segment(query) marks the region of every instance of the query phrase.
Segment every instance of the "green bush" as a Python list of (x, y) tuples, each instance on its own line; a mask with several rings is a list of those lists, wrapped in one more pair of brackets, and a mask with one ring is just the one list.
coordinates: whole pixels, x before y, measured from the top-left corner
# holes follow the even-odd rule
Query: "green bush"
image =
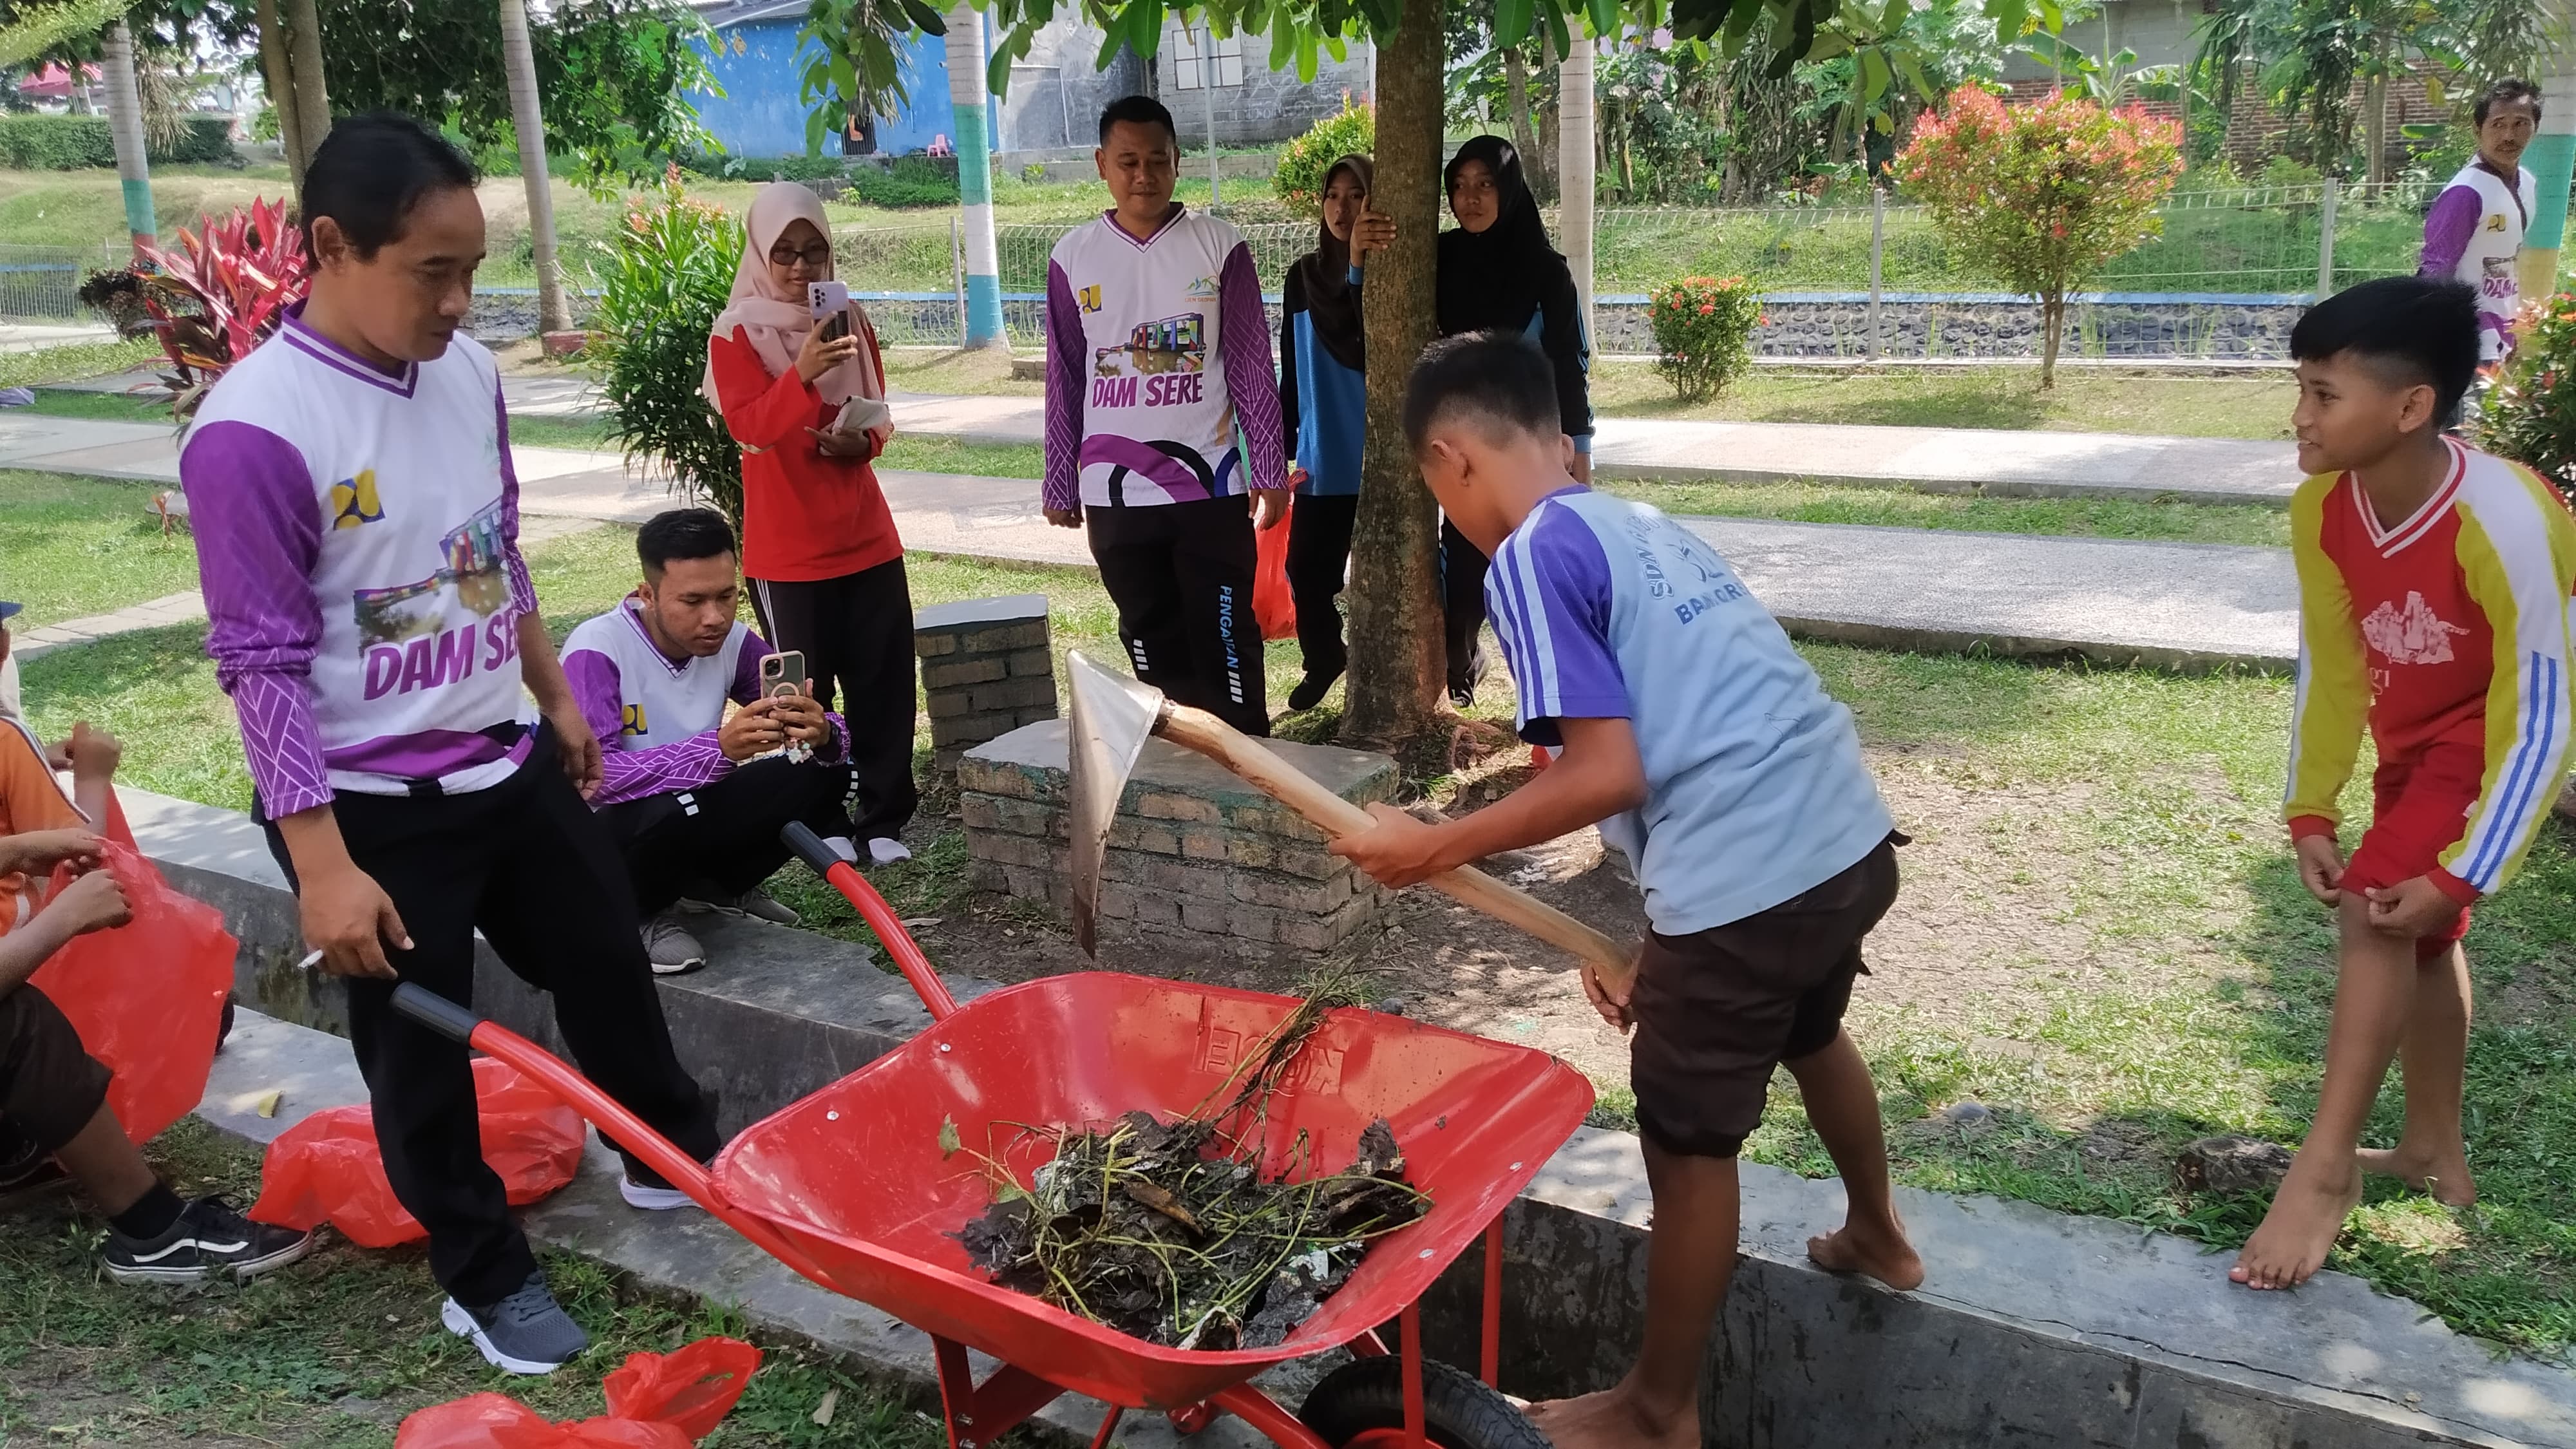
[(1374, 112), (1369, 104), (1354, 105), (1346, 95), (1341, 112), (1323, 119), (1281, 149), (1273, 179), (1274, 194), (1293, 211), (1312, 214), (1319, 208), (1327, 171), (1343, 155), (1374, 155)]
[(843, 178), (847, 169), (846, 159), (836, 156), (745, 157), (725, 154), (691, 153), (678, 158), (678, 164), (686, 171), (713, 179), (767, 181), (772, 179), (798, 181)]
[(1726, 385), (1752, 365), (1752, 335), (1762, 318), (1761, 300), (1752, 284), (1740, 277), (1689, 277), (1650, 293), (1650, 323), (1659, 354), (1657, 365), (1685, 403), (1703, 402), (1718, 395)]
[(862, 164), (851, 168), (847, 179), (851, 190), (864, 202), (886, 208), (949, 207), (959, 205), (961, 198), (955, 158), (933, 158), (926, 156), (897, 157), (884, 167)]
[(2562, 292), (2525, 309), (2517, 348), (2483, 402), (2473, 429), (2480, 447), (2531, 467), (2576, 502), (2576, 386), (2563, 385), (2576, 379), (2576, 295)]
[[(0, 166), (16, 170), (71, 170), (115, 167), (113, 134), (106, 118), (97, 116), (0, 115)], [(214, 117), (190, 117), (184, 138), (174, 149), (147, 148), (148, 159), (157, 164), (221, 164), (237, 158), (228, 136), (228, 121)]]
[(656, 200), (636, 202), (612, 240), (599, 244), (605, 255), (598, 271), (603, 291), (592, 325), (596, 335), (583, 352), (609, 404), (612, 437), (633, 460), (646, 461), (740, 526), (742, 498), (740, 451), (702, 388), (711, 327), (725, 304), (745, 242), (739, 222), (721, 208), (689, 198), (676, 175), (666, 180)]

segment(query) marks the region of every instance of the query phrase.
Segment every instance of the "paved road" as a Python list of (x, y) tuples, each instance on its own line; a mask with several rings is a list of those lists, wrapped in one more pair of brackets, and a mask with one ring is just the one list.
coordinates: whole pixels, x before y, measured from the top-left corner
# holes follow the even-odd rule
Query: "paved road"
[[(2277, 667), (2295, 659), (2296, 592), (2286, 551), (2274, 549), (1693, 518), (1685, 521), (1724, 552), (1770, 608), (1800, 635), (1932, 650), (1981, 647), (2003, 654), (2076, 653), (2108, 662), (2200, 667), (2233, 663)], [(907, 544), (917, 550), (1085, 567), (1091, 563), (1081, 534), (1045, 525), (1031, 481), (888, 470), (880, 476)], [(174, 481), (176, 468), (171, 430), (157, 426), (42, 417), (0, 413), (0, 465)], [(661, 481), (633, 475), (611, 454), (525, 447), (515, 451), (526, 514), (639, 522), (674, 501)]]

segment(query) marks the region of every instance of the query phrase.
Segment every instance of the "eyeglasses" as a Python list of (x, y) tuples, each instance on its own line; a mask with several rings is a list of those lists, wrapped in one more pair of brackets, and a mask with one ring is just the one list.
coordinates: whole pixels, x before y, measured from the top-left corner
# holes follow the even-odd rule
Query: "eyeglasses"
[(801, 250), (787, 246), (774, 247), (769, 254), (770, 261), (777, 266), (792, 266), (801, 260), (809, 266), (819, 268), (829, 264), (834, 256), (829, 243), (818, 242)]

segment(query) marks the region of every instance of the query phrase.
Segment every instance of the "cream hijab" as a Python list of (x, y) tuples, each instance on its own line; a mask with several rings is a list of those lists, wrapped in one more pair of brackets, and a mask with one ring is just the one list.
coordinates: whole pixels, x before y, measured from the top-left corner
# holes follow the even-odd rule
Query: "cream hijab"
[[(769, 252), (792, 222), (805, 219), (826, 239), (832, 234), (819, 198), (805, 185), (775, 181), (757, 192), (746, 218), (747, 243), (727, 305), (713, 325), (712, 338), (729, 338), (740, 330), (774, 378), (790, 372), (813, 327), (808, 300), (800, 290), (781, 287), (770, 274)], [(856, 355), (815, 379), (814, 388), (825, 403), (837, 406), (854, 397), (882, 400), (881, 366), (875, 334), (862, 307), (854, 300), (850, 306), (852, 333), (861, 341)], [(719, 402), (712, 362), (702, 383), (709, 401)]]

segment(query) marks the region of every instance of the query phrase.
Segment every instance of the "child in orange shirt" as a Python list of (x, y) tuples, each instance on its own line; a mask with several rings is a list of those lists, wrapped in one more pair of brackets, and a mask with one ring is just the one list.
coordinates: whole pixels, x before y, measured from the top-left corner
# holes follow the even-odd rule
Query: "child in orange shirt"
[[(2319, 1270), (2369, 1172), (2396, 1176), (2455, 1206), (2475, 1200), (2460, 1121), (2471, 987), (2460, 944), (2473, 903), (2507, 883), (2545, 821), (2569, 768), (2576, 619), (2576, 522), (2541, 478), (2445, 435), (2478, 363), (2476, 298), (2458, 282), (2408, 277), (2365, 282), (2313, 307), (2291, 336), (2302, 391), (2293, 419), (2306, 480), (2291, 503), (2294, 554), (2302, 595), (2302, 637), (2286, 812), (2304, 885), (2342, 921), (2339, 974), (2318, 1111), (2307, 1139), (2230, 1277), (2255, 1288), (2290, 1288)], [(2373, 821), (2347, 860), (2339, 846), (2337, 801), (2351, 774), (2365, 724), (2378, 746)], [(2406, 1118), (2394, 1149), (2359, 1150), (2360, 1135), (2394, 1054), (2402, 1063)]]

